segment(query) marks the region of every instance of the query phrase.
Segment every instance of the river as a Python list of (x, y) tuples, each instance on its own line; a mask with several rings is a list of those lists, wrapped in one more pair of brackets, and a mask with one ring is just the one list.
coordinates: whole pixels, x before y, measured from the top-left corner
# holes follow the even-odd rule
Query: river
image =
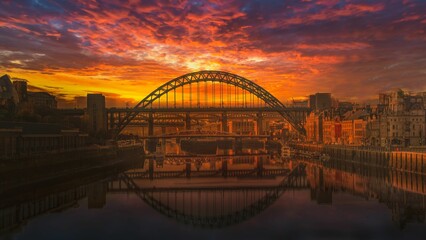
[[(426, 239), (425, 219), (426, 195), (425, 176), (381, 168), (364, 168), (353, 163), (337, 162), (320, 163), (294, 160), (290, 163), (280, 164), (267, 158), (259, 165), (260, 157), (246, 157), (242, 159), (194, 160), (188, 177), (185, 165), (180, 160), (168, 161), (153, 168), (159, 174), (148, 176), (149, 163), (141, 164), (122, 172), (79, 177), (31, 188), (4, 196), (0, 201), (0, 238), (5, 239), (212, 239), (405, 239)], [(226, 177), (221, 171), (224, 161), (228, 161)]]

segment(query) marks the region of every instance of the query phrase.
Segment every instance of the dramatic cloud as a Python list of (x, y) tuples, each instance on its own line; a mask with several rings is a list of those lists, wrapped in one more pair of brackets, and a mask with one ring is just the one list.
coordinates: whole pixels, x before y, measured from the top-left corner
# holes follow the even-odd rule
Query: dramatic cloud
[(70, 102), (77, 96), (92, 92), (103, 92), (113, 100), (112, 105), (132, 104), (143, 97), (163, 82), (188, 72), (204, 69), (210, 69), (230, 71), (256, 81), (282, 100), (294, 97), (301, 97), (316, 91), (332, 92), (336, 97), (362, 100), (375, 97), (377, 93), (396, 87), (426, 91), (426, 2), (421, 0), (390, 0), (384, 1), (356, 0), (285, 1), (261, 0), (206, 1), (200, 0), (143, 0), (81, 0), (71, 1), (25, 0), (20, 1), (4, 0), (0, 3), (0, 71), (13, 77), (29, 79), (31, 85), (49, 89), (61, 95)]

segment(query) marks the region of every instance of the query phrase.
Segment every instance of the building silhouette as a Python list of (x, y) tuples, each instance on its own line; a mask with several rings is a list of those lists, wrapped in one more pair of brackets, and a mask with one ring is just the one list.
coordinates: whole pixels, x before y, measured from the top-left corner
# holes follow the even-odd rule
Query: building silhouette
[(89, 134), (93, 136), (96, 135), (104, 133), (107, 131), (107, 118), (105, 102), (105, 97), (101, 94), (88, 94), (87, 97), (87, 108), (88, 126), (88, 130)]
[(329, 109), (332, 107), (332, 102), (331, 93), (317, 93), (313, 95), (310, 95), (309, 98), (309, 107), (314, 111), (319, 111)]

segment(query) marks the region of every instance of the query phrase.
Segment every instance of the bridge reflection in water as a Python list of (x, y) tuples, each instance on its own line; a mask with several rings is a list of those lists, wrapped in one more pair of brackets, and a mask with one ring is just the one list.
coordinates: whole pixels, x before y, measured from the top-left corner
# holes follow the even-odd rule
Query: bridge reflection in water
[[(102, 209), (108, 202), (107, 195), (134, 194), (142, 201), (161, 214), (185, 224), (205, 228), (219, 228), (237, 224), (255, 216), (274, 204), (287, 191), (310, 191), (310, 199), (301, 199), (303, 205), (313, 201), (320, 205), (330, 205), (340, 200), (334, 196), (341, 194), (348, 194), (358, 201), (362, 199), (380, 203), (387, 207), (392, 214), (392, 219), (399, 228), (404, 228), (407, 224), (424, 222), (426, 205), (426, 189), (425, 176), (381, 168), (365, 168), (349, 162), (335, 162), (331, 161), (324, 164), (306, 162), (295, 162), (294, 166), (300, 163), (299, 167), (277, 170), (268, 165), (263, 168), (264, 173), (260, 176), (241, 171), (232, 176), (225, 177), (219, 173), (213, 176), (191, 175), (190, 180), (184, 175), (168, 175), (158, 176), (153, 180), (140, 175), (141, 169), (130, 170), (111, 177), (102, 176), (97, 179), (92, 177), (87, 180), (75, 179), (53, 186), (48, 186), (16, 195), (0, 196), (0, 236), (9, 233), (14, 229), (30, 224), (30, 220), (47, 213), (54, 213), (62, 217), (61, 212), (79, 205), (83, 199), (87, 199), (88, 207)], [(339, 222), (343, 220), (334, 219)]]
[[(277, 200), (288, 188), (307, 188), (308, 184), (302, 167), (296, 167), (290, 174), (289, 170), (285, 175), (277, 171), (279, 179), (272, 178), (259, 181), (258, 179), (248, 179), (241, 181), (228, 179), (222, 182), (215, 181), (207, 178), (200, 181), (192, 179), (189, 185), (187, 181), (175, 182), (167, 181), (148, 184), (140, 180), (141, 178), (136, 174), (122, 173), (119, 177), (108, 184), (108, 192), (123, 193), (135, 193), (138, 197), (156, 210), (165, 215), (181, 222), (199, 227), (219, 228), (230, 225), (239, 223), (258, 214), (264, 210)], [(268, 177), (275, 177), (272, 173)]]

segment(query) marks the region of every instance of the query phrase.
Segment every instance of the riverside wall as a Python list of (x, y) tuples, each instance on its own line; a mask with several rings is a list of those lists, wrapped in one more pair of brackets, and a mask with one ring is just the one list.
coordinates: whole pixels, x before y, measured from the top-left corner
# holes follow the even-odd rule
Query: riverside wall
[(83, 149), (76, 150), (72, 152), (64, 153), (54, 153), (38, 156), (30, 160), (22, 159), (0, 164), (0, 194), (7, 190), (27, 185), (66, 177), (90, 171), (101, 171), (100, 169), (110, 168), (127, 163), (143, 163), (145, 154), (142, 146), (135, 146), (119, 147), (112, 146), (108, 147)]
[(359, 147), (351, 147), (327, 145), (305, 144), (291, 144), (292, 147), (299, 150), (313, 152), (318, 152), (328, 154), (333, 160), (339, 160), (350, 161), (365, 165), (377, 167), (382, 167), (422, 174), (426, 173), (426, 153), (422, 152), (404, 151), (389, 151), (366, 149)]

